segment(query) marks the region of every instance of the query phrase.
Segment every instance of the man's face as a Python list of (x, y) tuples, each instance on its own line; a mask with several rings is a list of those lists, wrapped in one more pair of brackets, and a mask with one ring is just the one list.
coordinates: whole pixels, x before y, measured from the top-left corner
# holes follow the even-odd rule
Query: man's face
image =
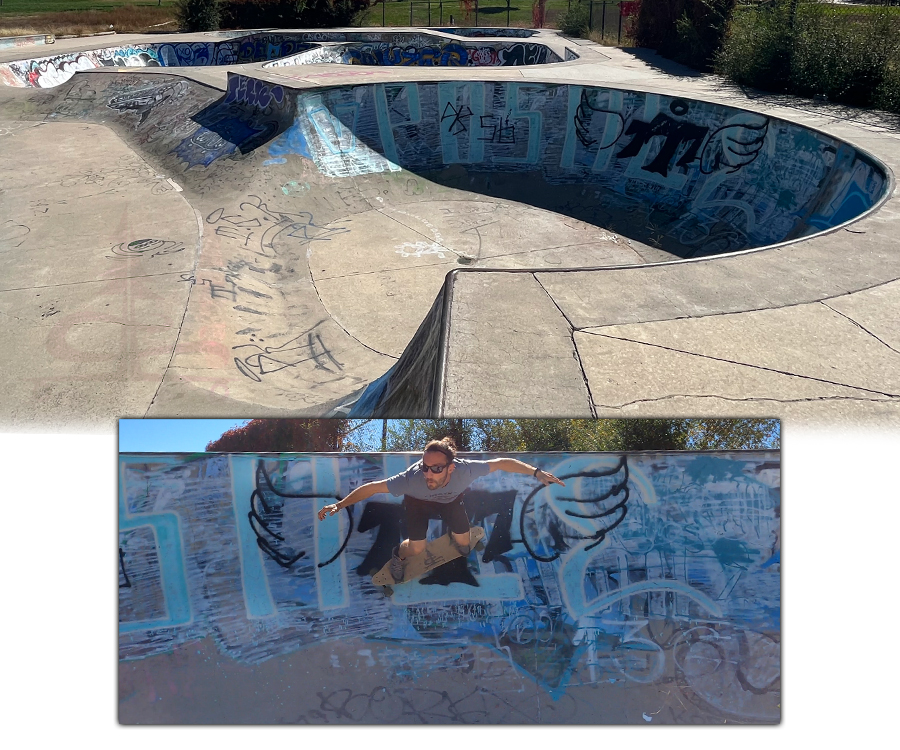
[(449, 481), (454, 468), (454, 464), (448, 460), (444, 454), (437, 451), (429, 451), (424, 454), (423, 461), (423, 465), (427, 467), (445, 467), (441, 473), (436, 474), (429, 470), (424, 472), (427, 487), (432, 490), (445, 486)]

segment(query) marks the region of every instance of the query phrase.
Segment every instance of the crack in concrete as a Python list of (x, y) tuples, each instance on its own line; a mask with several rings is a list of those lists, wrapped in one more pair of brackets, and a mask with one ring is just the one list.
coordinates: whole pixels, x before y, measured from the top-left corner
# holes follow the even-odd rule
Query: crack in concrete
[(308, 268), (310, 275), (310, 283), (316, 295), (318, 301), (330, 321), (343, 331), (349, 337), (368, 350), (379, 355), (388, 357), (396, 361), (400, 357), (377, 350), (363, 342), (354, 335), (339, 322), (330, 311), (328, 307), (324, 302), (318, 289), (316, 284), (316, 280), (312, 274), (312, 269)]
[[(462, 255), (459, 252), (447, 246), (444, 242), (440, 242), (434, 237), (430, 237), (417, 229), (409, 225), (387, 211), (392, 209), (385, 209), (383, 206), (375, 209), (377, 212), (424, 239), (444, 248), (458, 258)], [(413, 219), (417, 219), (423, 223), (431, 223), (406, 211), (398, 211)], [(392, 210), (398, 212), (396, 208)], [(435, 233), (439, 234), (435, 228)]]
[(102, 325), (118, 325), (128, 327), (171, 328), (172, 324), (165, 324), (161, 323), (153, 324), (146, 324), (128, 323), (120, 321), (110, 320), (76, 321), (67, 321), (65, 317), (61, 318), (53, 318), (49, 317), (40, 322), (29, 320), (1, 311), (0, 315), (11, 318), (24, 324), (28, 329), (49, 328), (55, 328), (63, 324), (68, 327)]
[[(188, 310), (190, 302), (196, 283), (190, 283), (181, 318), (178, 327), (178, 331), (167, 363), (163, 370), (159, 383), (150, 401), (144, 414), (144, 418), (148, 418), (150, 412), (165, 380), (167, 374), (172, 365)], [(197, 209), (193, 209), (198, 228), (198, 232), (194, 262), (190, 273), (192, 279), (196, 279), (202, 251), (203, 233), (203, 218)]]
[(821, 304), (832, 311), (843, 317), (856, 326), (861, 330), (876, 340), (884, 346), (895, 353), (900, 354), (900, 352), (861, 324), (846, 314), (830, 306), (823, 301)]
[(799, 374), (760, 365), (732, 360), (666, 346), (632, 339), (587, 331), (580, 331), (583, 333), (625, 342), (662, 349), (664, 350), (728, 364), (746, 367), (802, 379), (874, 394), (891, 398), (900, 398), (900, 394), (891, 393), (812, 376)]
[(739, 403), (752, 402), (770, 402), (782, 404), (793, 403), (808, 403), (830, 401), (848, 401), (873, 403), (893, 405), (897, 403), (897, 397), (877, 398), (864, 398), (852, 396), (827, 396), (798, 398), (752, 397), (739, 398), (720, 395), (700, 394), (671, 394), (665, 396), (635, 400), (616, 405), (610, 404), (595, 404), (600, 408), (621, 409), (631, 405), (665, 401), (681, 398), (713, 399)]
[(454, 261), (440, 260), (438, 262), (432, 263), (427, 263), (403, 266), (399, 266), (394, 268), (352, 272), (331, 276), (322, 276), (316, 277), (312, 276), (312, 269), (310, 269), (312, 281), (327, 281), (337, 279), (341, 279), (388, 273), (394, 273), (423, 268), (448, 266), (451, 271), (459, 267)]
[[(737, 310), (729, 310), (698, 314), (687, 313), (664, 318), (652, 318), (596, 324), (590, 324), (577, 327), (574, 330), (589, 333), (591, 328), (595, 329), (631, 325), (639, 325), (649, 323), (663, 323), (672, 321), (697, 320), (713, 317), (782, 310), (839, 299), (879, 288), (900, 281), (900, 276), (851, 291), (845, 291), (821, 298), (781, 304), (775, 304), (765, 307), (754, 307)], [(630, 267), (624, 266), (620, 268), (603, 269), (604, 271), (613, 272), (621, 270), (626, 270)], [(537, 273), (546, 273), (555, 269), (533, 271)], [(572, 269), (572, 272), (581, 272), (582, 269)], [(582, 271), (591, 272), (590, 268)]]
[(586, 371), (574, 335), (576, 330), (572, 322), (549, 292), (543, 285), (537, 277), (535, 272), (531, 276), (557, 309), (569, 327), (569, 334), (573, 349), (573, 356), (578, 364), (582, 377), (583, 383), (587, 393), (588, 399), (588, 405), (593, 419), (597, 416), (592, 393)]
[[(127, 276), (102, 279), (94, 279), (70, 282), (64, 282), (56, 284), (43, 285), (5, 289), (0, 289), (0, 294), (10, 292), (25, 291), (29, 291), (37, 289), (51, 289), (91, 284), (118, 282), (144, 278), (151, 278), (163, 276), (180, 275), (189, 272), (184, 270), (179, 270), (133, 276)], [(196, 270), (196, 263), (191, 271), (192, 275)]]

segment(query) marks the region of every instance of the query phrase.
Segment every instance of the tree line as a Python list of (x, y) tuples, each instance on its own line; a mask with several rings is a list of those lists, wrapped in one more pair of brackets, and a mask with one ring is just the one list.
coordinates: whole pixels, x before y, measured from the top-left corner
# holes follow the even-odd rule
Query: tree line
[(429, 440), (451, 436), (460, 451), (509, 452), (683, 450), (780, 449), (780, 422), (776, 419), (414, 419), (388, 420), (332, 419), (275, 419), (253, 419), (227, 432), (206, 446), (208, 452), (346, 452), (419, 451)]

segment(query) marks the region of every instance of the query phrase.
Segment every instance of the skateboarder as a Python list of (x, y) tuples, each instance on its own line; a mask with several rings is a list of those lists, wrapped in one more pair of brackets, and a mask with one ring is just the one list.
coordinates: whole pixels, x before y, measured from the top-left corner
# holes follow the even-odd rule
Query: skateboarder
[(503, 471), (521, 474), (531, 474), (545, 486), (554, 483), (564, 486), (563, 482), (553, 475), (513, 458), (499, 458), (483, 461), (457, 458), (453, 440), (447, 437), (440, 440), (433, 440), (426, 445), (422, 459), (404, 471), (383, 481), (369, 482), (358, 487), (337, 503), (326, 505), (317, 513), (320, 521), (348, 506), (380, 493), (389, 493), (395, 497), (403, 496), (408, 538), (392, 550), (391, 573), (396, 582), (402, 580), (404, 561), (409, 557), (421, 554), (425, 550), (429, 514), (438, 514), (450, 529), (448, 535), (454, 547), (464, 556), (470, 552), (469, 523), (461, 495), (476, 479), (494, 471)]

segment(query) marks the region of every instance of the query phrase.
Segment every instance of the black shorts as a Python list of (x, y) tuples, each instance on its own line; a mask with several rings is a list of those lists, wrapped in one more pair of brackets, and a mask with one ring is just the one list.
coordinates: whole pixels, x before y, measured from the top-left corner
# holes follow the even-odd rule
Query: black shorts
[(449, 503), (441, 503), (425, 501), (406, 495), (402, 498), (405, 512), (405, 536), (412, 541), (419, 541), (426, 540), (429, 519), (440, 517), (454, 534), (464, 534), (468, 532), (470, 527), (464, 504), (462, 494)]

